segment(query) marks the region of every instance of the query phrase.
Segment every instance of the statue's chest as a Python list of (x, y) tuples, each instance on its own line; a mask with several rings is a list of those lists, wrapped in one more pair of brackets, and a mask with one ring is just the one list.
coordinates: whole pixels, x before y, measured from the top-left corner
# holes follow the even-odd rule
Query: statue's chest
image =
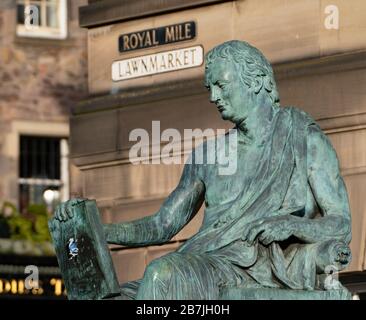
[(226, 168), (230, 165), (230, 170), (224, 173), (219, 164), (211, 165), (206, 165), (204, 176), (204, 180), (206, 188), (206, 192), (205, 199), (206, 205), (220, 205), (235, 199), (242, 191), (247, 189), (255, 176), (260, 162), (261, 154), (261, 149), (257, 147), (250, 148), (238, 148), (237, 155), (230, 154), (230, 162)]

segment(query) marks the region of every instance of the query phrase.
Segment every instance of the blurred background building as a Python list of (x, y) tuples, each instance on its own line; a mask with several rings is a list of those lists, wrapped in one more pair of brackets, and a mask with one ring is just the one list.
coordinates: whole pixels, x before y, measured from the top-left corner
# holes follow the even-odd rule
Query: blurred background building
[[(68, 199), (71, 192), (78, 193), (79, 189), (76, 168), (68, 161), (69, 145), (69, 116), (71, 107), (78, 101), (87, 96), (87, 66), (86, 31), (78, 26), (78, 6), (88, 3), (85, 1), (49, 0), (32, 1), (28, 0), (1, 0), (0, 6), (0, 174), (0, 296), (30, 296), (35, 297), (58, 296), (62, 294), (60, 287), (60, 276), (47, 227), (48, 216), (58, 202)], [(24, 287), (25, 269), (27, 265), (38, 265), (43, 288), (28, 292)]]
[[(366, 205), (362, 195), (366, 184), (366, 24), (364, 17), (366, 2), (362, 0), (189, 0), (97, 0), (81, 1), (52, 0), (48, 1), (2, 1), (0, 15), (1, 34), (0, 97), (0, 151), (1, 163), (0, 200), (14, 203), (20, 215), (30, 216), (26, 208), (33, 203), (48, 205), (50, 211), (55, 202), (66, 199), (70, 193), (96, 199), (104, 223), (133, 220), (156, 212), (165, 198), (177, 185), (183, 165), (157, 163), (134, 165), (130, 163), (129, 151), (136, 142), (129, 139), (130, 132), (139, 127), (149, 132), (151, 145), (162, 143), (152, 132), (152, 121), (160, 121), (160, 131), (174, 127), (184, 138), (184, 129), (228, 129), (231, 125), (221, 119), (215, 107), (211, 105), (203, 83), (204, 67), (202, 63), (203, 55), (216, 45), (231, 39), (245, 40), (259, 48), (273, 64), (282, 106), (294, 105), (310, 113), (329, 136), (337, 152), (349, 195), (352, 213), (353, 239), (351, 245), (353, 260), (349, 268), (340, 275), (341, 280), (357, 297), (364, 298), (366, 290)], [(153, 259), (175, 249), (199, 229), (203, 212), (202, 208), (196, 217), (166, 245), (143, 248), (110, 247), (120, 283), (141, 277), (147, 264)], [(24, 5), (36, 5), (40, 13), (39, 28), (30, 30), (25, 23)], [(152, 148), (148, 159), (160, 159), (159, 148)], [(165, 65), (156, 66), (156, 59), (166, 59)], [(70, 115), (70, 135), (67, 127)]]

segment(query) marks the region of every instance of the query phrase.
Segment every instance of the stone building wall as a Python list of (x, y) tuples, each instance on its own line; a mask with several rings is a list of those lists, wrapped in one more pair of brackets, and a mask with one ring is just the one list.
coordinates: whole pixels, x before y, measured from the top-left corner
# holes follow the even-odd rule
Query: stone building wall
[[(52, 134), (54, 128), (59, 128), (53, 134), (63, 134), (68, 132), (68, 121), (70, 109), (74, 104), (87, 96), (87, 65), (86, 30), (79, 28), (78, 15), (78, 7), (88, 2), (84, 0), (68, 1), (68, 37), (64, 40), (53, 40), (21, 37), (16, 35), (16, 11), (15, 0), (6, 0), (0, 2), (0, 178), (0, 200), (6, 200), (17, 201), (17, 145), (14, 141), (14, 127), (16, 122), (29, 123), (27, 134), (39, 132), (41, 123), (43, 134), (48, 131)], [(78, 186), (74, 178), (72, 190), (77, 190)]]

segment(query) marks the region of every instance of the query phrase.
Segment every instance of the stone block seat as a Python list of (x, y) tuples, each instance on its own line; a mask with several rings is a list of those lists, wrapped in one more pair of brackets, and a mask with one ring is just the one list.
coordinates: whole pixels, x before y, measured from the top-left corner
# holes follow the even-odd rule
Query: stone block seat
[(222, 290), (220, 298), (222, 300), (351, 300), (352, 296), (350, 292), (344, 289), (334, 290), (316, 290), (312, 291), (304, 290), (288, 290), (284, 289), (262, 288), (249, 288), (231, 287), (227, 287)]

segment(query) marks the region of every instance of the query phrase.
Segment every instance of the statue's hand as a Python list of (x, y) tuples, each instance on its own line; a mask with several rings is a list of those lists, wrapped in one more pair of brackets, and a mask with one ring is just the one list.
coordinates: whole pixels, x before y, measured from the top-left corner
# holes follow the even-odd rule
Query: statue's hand
[(254, 226), (250, 228), (246, 238), (246, 240), (249, 245), (253, 245), (254, 241), (258, 238), (258, 239), (262, 244), (267, 245), (275, 241), (282, 241), (288, 239), (294, 232), (293, 225), (288, 217), (276, 217), (265, 220), (262, 220), (253, 225)]
[(71, 218), (73, 217), (72, 209), (72, 205), (73, 206), (81, 202), (85, 201), (85, 199), (81, 198), (74, 198), (60, 204), (56, 209), (54, 214), (55, 218), (56, 219), (60, 221), (66, 221)]

